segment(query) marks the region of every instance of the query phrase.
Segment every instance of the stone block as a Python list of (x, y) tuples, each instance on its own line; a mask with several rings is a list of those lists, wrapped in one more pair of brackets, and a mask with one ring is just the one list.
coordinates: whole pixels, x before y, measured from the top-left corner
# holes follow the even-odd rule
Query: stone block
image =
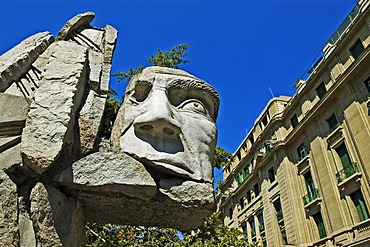
[(105, 31), (96, 29), (95, 29), (90, 28), (82, 30), (79, 34), (80, 37), (85, 40), (86, 43), (90, 43), (90, 46), (92, 46), (99, 50), (102, 50), (102, 44), (104, 33), (104, 32)]
[(82, 154), (87, 154), (92, 152), (96, 147), (97, 142), (99, 137), (99, 132), (101, 127), (102, 119), (105, 107), (105, 103), (108, 95), (104, 94), (100, 95), (93, 90), (90, 90), (87, 98), (84, 105), (81, 110), (79, 119), (78, 119), (80, 131), (80, 136), (81, 150)]
[(116, 29), (109, 25), (106, 25), (105, 29), (104, 27), (105, 32), (104, 51), (105, 57), (104, 62), (110, 64), (112, 63), (112, 59), (116, 44), (118, 33), (118, 32)]
[[(5, 150), (2, 150), (0, 153), (0, 169), (2, 170), (6, 170), (13, 166), (14, 165), (18, 165), (22, 164), (22, 159), (20, 151), (20, 136), (18, 137), (12, 137), (17, 141), (19, 141), (17, 145), (9, 147)], [(0, 140), (4, 140), (2, 139), (0, 139)]]
[(71, 247), (75, 246), (77, 247), (84, 246), (85, 238), (84, 229), (85, 231), (85, 222), (81, 206), (77, 200), (66, 196), (57, 189), (41, 183), (37, 183), (35, 187), (32, 189), (30, 197), (31, 203), (31, 217), (36, 235), (37, 242), (38, 246), (67, 246)]
[(68, 42), (60, 41), (50, 46), (48, 51), (51, 55), (46, 63), (45, 70), (42, 74), (43, 78), (39, 88), (36, 90), (35, 95), (30, 107), (25, 127), (22, 134), (22, 139), (21, 150), (24, 162), (35, 171), (40, 174), (49, 169), (58, 158), (64, 148), (72, 148), (73, 138), (73, 130), (75, 126), (75, 116), (80, 107), (84, 92), (85, 85), (87, 78), (87, 49), (79, 45)]
[(148, 201), (155, 196), (157, 189), (156, 184), (151, 176), (142, 164), (133, 158), (123, 153), (118, 154), (114, 153), (94, 153), (83, 158), (73, 164), (71, 168), (68, 168), (58, 175), (56, 179), (59, 183), (67, 188), (67, 190), (71, 191), (78, 197), (79, 193), (85, 192), (94, 195), (107, 194), (125, 196), (132, 198), (138, 198), (144, 201)]
[(17, 193), (17, 188), (15, 184), (11, 180), (4, 171), (0, 170), (0, 242), (1, 246), (19, 246), (18, 223)]
[(81, 191), (78, 196), (84, 205), (86, 220), (92, 222), (107, 223), (124, 224), (140, 226), (148, 226), (168, 227), (186, 231), (198, 228), (204, 221), (214, 210), (213, 188), (210, 183), (203, 184), (196, 182), (187, 182), (179, 180), (178, 181), (164, 182), (166, 188), (160, 188), (155, 197), (148, 201), (141, 200), (137, 198), (122, 196), (112, 193), (93, 194)]
[(7, 52), (0, 57), (0, 92), (4, 92), (13, 82), (17, 80), (30, 69), (32, 63), (37, 59), (40, 54), (44, 52), (47, 47), (54, 41), (54, 37), (48, 32), (41, 32), (29, 37)]
[(69, 36), (70, 35), (76, 30), (78, 29), (82, 29), (86, 27), (89, 27), (92, 20), (94, 19), (95, 15), (93, 12), (85, 12), (87, 13), (79, 14), (75, 16), (67, 22), (59, 32), (56, 38), (57, 41), (63, 40), (67, 40)]

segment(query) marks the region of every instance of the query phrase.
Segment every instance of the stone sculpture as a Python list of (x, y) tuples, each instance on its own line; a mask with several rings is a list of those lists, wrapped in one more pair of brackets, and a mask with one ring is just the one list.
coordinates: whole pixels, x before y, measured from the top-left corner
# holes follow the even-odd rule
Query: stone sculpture
[(117, 117), (108, 147), (102, 147), (99, 133), (109, 88), (108, 84), (113, 53), (117, 37), (117, 31), (109, 25), (102, 29), (90, 26), (95, 14), (90, 12), (76, 16), (66, 23), (55, 39), (47, 32), (35, 34), (0, 57), (0, 189), (0, 246), (84, 246), (84, 222), (113, 223), (150, 226), (171, 227), (184, 230), (196, 229), (213, 210), (214, 204), (212, 181), (212, 163), (217, 134), (215, 123), (218, 111), (219, 99), (216, 91), (207, 83), (181, 70), (157, 67), (150, 67), (134, 77), (127, 88), (124, 101)]

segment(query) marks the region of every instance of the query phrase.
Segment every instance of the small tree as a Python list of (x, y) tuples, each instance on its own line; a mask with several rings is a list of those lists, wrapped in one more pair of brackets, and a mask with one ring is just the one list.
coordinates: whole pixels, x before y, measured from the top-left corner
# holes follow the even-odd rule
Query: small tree
[[(158, 48), (156, 56), (152, 55), (147, 59), (144, 60), (149, 63), (150, 66), (158, 66), (163, 67), (174, 68), (179, 69), (178, 65), (187, 63), (190, 61), (182, 59), (188, 55), (184, 52), (192, 45), (189, 43), (187, 44), (180, 44), (172, 47), (170, 51), (163, 51)], [(136, 69), (131, 68), (126, 72), (118, 72), (112, 75), (117, 78), (118, 82), (124, 80), (128, 83), (131, 80), (133, 76), (141, 72), (144, 68), (144, 66), (140, 66)]]

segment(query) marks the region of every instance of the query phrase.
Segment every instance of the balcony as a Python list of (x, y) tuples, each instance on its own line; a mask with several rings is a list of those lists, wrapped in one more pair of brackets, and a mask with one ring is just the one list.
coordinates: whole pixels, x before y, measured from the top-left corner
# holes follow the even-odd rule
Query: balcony
[(333, 126), (332, 126), (328, 132), (326, 132), (325, 137), (326, 138), (330, 136), (340, 125), (341, 124), (337, 123)]
[(306, 205), (312, 202), (316, 199), (320, 197), (318, 190), (315, 188), (314, 190), (303, 197), (304, 206), (305, 205)]
[(346, 166), (346, 167), (337, 173), (336, 176), (338, 183), (338, 184), (349, 178), (356, 173), (359, 173), (359, 170), (357, 164), (355, 162), (351, 162), (351, 164)]

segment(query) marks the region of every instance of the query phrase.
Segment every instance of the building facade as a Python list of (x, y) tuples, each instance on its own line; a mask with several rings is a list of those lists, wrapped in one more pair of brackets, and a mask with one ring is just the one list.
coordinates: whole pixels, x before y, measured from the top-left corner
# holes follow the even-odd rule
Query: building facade
[(249, 242), (262, 246), (370, 246), (370, 44), (370, 0), (357, 2), (358, 3), (324, 47), (321, 57), (312, 68), (306, 78), (296, 82), (297, 91), (293, 97), (281, 96), (270, 100), (241, 144), (234, 154), (233, 161), (223, 169), (224, 182), (220, 185), (217, 197), (217, 210), (227, 226), (241, 229)]

